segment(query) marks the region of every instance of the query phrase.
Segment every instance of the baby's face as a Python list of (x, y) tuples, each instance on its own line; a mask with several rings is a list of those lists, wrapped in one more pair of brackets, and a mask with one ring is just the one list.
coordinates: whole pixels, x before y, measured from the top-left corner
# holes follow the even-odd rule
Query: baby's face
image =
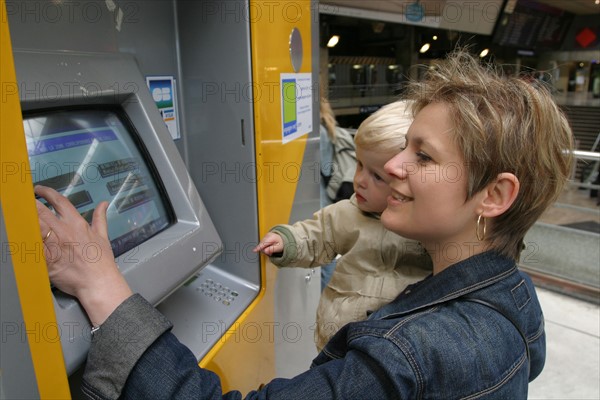
[(387, 197), (390, 195), (391, 191), (388, 185), (388, 175), (384, 170), (384, 166), (395, 154), (395, 152), (383, 152), (363, 149), (358, 145), (356, 149), (357, 162), (357, 166), (354, 178), (354, 189), (358, 206), (362, 211), (369, 212), (383, 212), (387, 205)]

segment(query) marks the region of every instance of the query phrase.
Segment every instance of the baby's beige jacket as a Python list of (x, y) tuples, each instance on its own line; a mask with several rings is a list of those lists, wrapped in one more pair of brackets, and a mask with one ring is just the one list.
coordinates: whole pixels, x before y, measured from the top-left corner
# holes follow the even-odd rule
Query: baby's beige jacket
[(337, 265), (330, 281), (322, 293), (317, 312), (317, 325), (315, 333), (315, 340), (319, 352), (339, 329), (347, 323), (366, 319), (369, 311), (374, 311), (393, 300), (406, 286), (423, 279), (432, 272), (432, 260), (418, 242), (404, 238), (385, 229), (381, 223), (379, 214), (365, 213), (358, 209), (354, 195), (350, 200), (344, 200), (328, 206), (315, 213), (313, 219), (297, 222), (292, 225), (277, 225), (271, 229), (284, 239), (284, 252), (273, 256), (269, 259), (278, 267), (292, 267), (313, 268), (328, 264), (339, 254)]

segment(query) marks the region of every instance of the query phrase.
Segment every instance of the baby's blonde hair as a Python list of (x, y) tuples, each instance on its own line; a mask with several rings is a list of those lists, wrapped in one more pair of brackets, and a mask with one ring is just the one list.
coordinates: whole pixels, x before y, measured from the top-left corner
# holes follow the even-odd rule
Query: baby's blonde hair
[(357, 131), (355, 137), (355, 144), (366, 150), (386, 152), (400, 152), (405, 146), (405, 141), (406, 134), (413, 120), (410, 110), (410, 102), (402, 100), (385, 105), (362, 122)]

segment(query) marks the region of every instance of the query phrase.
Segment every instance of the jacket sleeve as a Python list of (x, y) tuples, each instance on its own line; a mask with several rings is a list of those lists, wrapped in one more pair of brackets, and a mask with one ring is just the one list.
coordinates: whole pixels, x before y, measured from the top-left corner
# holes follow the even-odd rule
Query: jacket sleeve
[(140, 295), (136, 293), (123, 302), (109, 317), (101, 326), (100, 330), (93, 335), (91, 345), (83, 378), (82, 389), (85, 396), (92, 399), (109, 399), (118, 398), (129, 374), (139, 359), (149, 346), (161, 335), (172, 328), (172, 324)]
[(337, 224), (341, 224), (340, 218), (342, 218), (340, 211), (342, 204), (339, 202), (326, 207), (315, 213), (312, 219), (297, 222), (292, 225), (278, 225), (272, 228), (272, 231), (277, 233), (283, 238), (284, 246), (283, 252), (270, 258), (271, 262), (279, 267), (293, 267), (312, 268), (327, 264), (333, 260), (338, 254), (343, 253), (340, 243), (340, 235), (336, 232)]
[[(371, 340), (365, 341), (370, 349), (353, 349), (342, 358), (330, 360), (320, 365), (315, 365), (305, 372), (291, 379), (275, 379), (258, 390), (249, 392), (244, 398), (248, 400), (302, 400), (309, 399), (313, 400), (343, 398), (379, 399), (402, 398), (416, 398), (414, 388), (416, 380), (412, 370), (407, 362), (399, 362), (389, 363), (381, 354), (399, 354), (397, 347), (387, 340), (380, 339), (375, 342)], [(192, 353), (183, 345), (170, 332), (166, 332), (146, 351), (133, 370), (123, 391), (121, 399), (216, 399), (237, 400), (242, 399), (242, 394), (236, 390), (223, 394), (219, 376), (198, 366)], [(253, 368), (252, 363), (247, 363), (248, 368)], [(239, 362), (247, 362), (240, 358)]]

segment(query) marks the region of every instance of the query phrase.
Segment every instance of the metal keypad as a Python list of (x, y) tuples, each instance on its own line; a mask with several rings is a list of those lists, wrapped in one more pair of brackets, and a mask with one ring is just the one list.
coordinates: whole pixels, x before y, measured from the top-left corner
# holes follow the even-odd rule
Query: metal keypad
[(211, 279), (206, 279), (203, 283), (196, 287), (196, 290), (201, 292), (206, 296), (213, 299), (213, 300), (221, 303), (226, 306), (230, 306), (232, 302), (236, 299), (239, 294), (234, 290), (232, 290), (218, 282), (216, 282)]

